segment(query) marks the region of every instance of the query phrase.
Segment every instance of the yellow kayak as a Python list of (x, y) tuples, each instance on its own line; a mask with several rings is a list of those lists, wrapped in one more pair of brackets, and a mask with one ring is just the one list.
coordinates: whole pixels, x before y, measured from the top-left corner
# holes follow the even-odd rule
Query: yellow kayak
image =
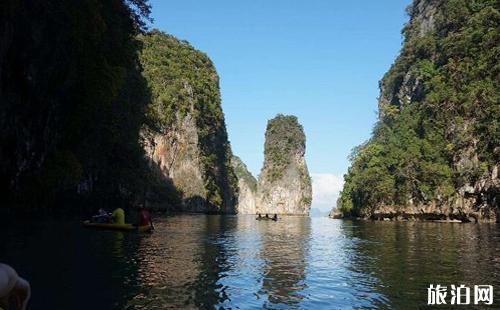
[(150, 225), (140, 226), (136, 226), (132, 224), (123, 224), (101, 223), (97, 223), (91, 222), (87, 220), (83, 222), (83, 226), (89, 228), (104, 229), (113, 230), (128, 231), (132, 231), (147, 232), (152, 230), (152, 227)]

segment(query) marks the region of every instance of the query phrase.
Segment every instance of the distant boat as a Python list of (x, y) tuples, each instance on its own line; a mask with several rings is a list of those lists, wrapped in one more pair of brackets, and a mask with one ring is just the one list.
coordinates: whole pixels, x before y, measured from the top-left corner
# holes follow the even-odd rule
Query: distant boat
[(277, 215), (276, 215), (272, 217), (258, 216), (257, 215), (256, 220), (268, 220), (277, 221), (278, 219)]

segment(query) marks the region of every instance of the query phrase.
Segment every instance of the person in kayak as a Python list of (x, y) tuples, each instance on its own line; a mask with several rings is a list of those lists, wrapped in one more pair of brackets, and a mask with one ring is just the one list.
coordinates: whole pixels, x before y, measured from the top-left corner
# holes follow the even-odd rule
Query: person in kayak
[(137, 226), (143, 226), (152, 225), (152, 223), (150, 213), (148, 210), (141, 205), (141, 206), (138, 207), (137, 222)]
[(98, 211), (97, 215), (94, 215), (92, 218), (93, 221), (97, 223), (106, 223), (110, 221), (110, 215), (105, 209), (101, 208)]
[(12, 309), (25, 310), (31, 295), (31, 290), (29, 282), (24, 279), (20, 277), (14, 269), (8, 265), (0, 263), (0, 309)]
[(121, 208), (117, 208), (112, 212), (111, 217), (111, 223), (113, 224), (117, 224), (124, 225), (125, 223), (125, 213), (123, 209)]

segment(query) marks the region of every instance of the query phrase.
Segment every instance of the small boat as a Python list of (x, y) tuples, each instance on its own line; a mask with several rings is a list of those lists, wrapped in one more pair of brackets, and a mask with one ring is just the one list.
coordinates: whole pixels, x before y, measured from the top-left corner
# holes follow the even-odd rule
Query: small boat
[(84, 227), (89, 228), (102, 229), (111, 230), (126, 231), (130, 231), (147, 232), (152, 231), (152, 225), (138, 226), (128, 223), (124, 224), (102, 223), (97, 223), (87, 220), (82, 223)]

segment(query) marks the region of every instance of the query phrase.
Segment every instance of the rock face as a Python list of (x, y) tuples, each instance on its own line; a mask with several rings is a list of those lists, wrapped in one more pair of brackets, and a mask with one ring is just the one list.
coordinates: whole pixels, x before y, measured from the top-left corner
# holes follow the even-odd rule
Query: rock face
[[(167, 131), (163, 134), (147, 129), (143, 130), (144, 144), (146, 155), (150, 160), (149, 164), (152, 171), (159, 169), (158, 182), (164, 177), (171, 181), (175, 189), (180, 190), (181, 200), (176, 199), (155, 199), (157, 205), (180, 211), (197, 212), (202, 212), (206, 211), (206, 202), (207, 193), (204, 183), (203, 168), (201, 164), (201, 156), (198, 146), (198, 136), (195, 124), (191, 116), (187, 116), (181, 119)], [(181, 205), (177, 205), (180, 201)]]
[(299, 215), (308, 215), (312, 199), (312, 192), (311, 181), (305, 160), (306, 138), (302, 127), (295, 116), (278, 115), (273, 119), (268, 122), (265, 136), (264, 157), (264, 162), (259, 179), (258, 185), (257, 212), (259, 213)]
[[(230, 163), (232, 155), (228, 141), (224, 118), (220, 103), (219, 78), (211, 61), (206, 55), (194, 49), (186, 41), (180, 41), (170, 35), (154, 30), (147, 34), (139, 37), (144, 46), (140, 59), (144, 70), (144, 74), (152, 91), (152, 96), (148, 111), (149, 125), (143, 130), (144, 146), (152, 170), (156, 170), (160, 178), (159, 182), (172, 183), (170, 190), (175, 190), (180, 197), (180, 203), (172, 203), (172, 199), (157, 199), (151, 203), (181, 211), (215, 213), (236, 213), (235, 207), (237, 194), (237, 180)], [(174, 197), (174, 193), (166, 193), (165, 197)], [(149, 195), (154, 197), (159, 195)]]
[(139, 69), (135, 36), (141, 31), (141, 18), (148, 14), (144, 1), (107, 1), (91, 6), (88, 2), (67, 0), (34, 2), (30, 1), (2, 0), (0, 6), (0, 180), (1, 212), (54, 212), (70, 213), (90, 211), (101, 206), (124, 206), (142, 191), (140, 183), (144, 180), (144, 161), (142, 147), (139, 143), (139, 132), (143, 123), (148, 91)]
[(437, 203), (433, 203), (414, 205), (409, 205), (404, 207), (394, 206), (380, 206), (369, 215), (369, 219), (376, 220), (413, 220), (436, 221), (478, 222), (495, 222), (497, 219), (497, 211), (493, 208), (488, 206), (476, 207), (476, 197), (472, 196), (468, 198), (455, 198), (453, 202), (445, 205), (441, 205)]
[(333, 219), (339, 219), (343, 218), (343, 216), (342, 212), (341, 212), (335, 208), (332, 208), (328, 216)]
[(498, 7), (494, 2), (485, 1), (476, 6), (468, 5), (466, 1), (415, 0), (408, 10), (410, 20), (403, 29), (405, 40), (400, 54), (380, 83), (379, 116), (372, 138), (353, 152), (352, 164), (345, 176), (345, 183), (337, 204), (344, 215), (376, 219), (403, 219), (479, 221), (489, 222), (500, 221), (500, 181), (498, 174), (500, 167), (499, 104), (498, 70), (494, 69), (498, 63), (498, 25), (500, 21)]
[(238, 180), (238, 200), (236, 208), (238, 214), (256, 214), (256, 204), (257, 184), (257, 180), (253, 176), (248, 170), (246, 166), (239, 157), (233, 155), (232, 162), (232, 166)]

